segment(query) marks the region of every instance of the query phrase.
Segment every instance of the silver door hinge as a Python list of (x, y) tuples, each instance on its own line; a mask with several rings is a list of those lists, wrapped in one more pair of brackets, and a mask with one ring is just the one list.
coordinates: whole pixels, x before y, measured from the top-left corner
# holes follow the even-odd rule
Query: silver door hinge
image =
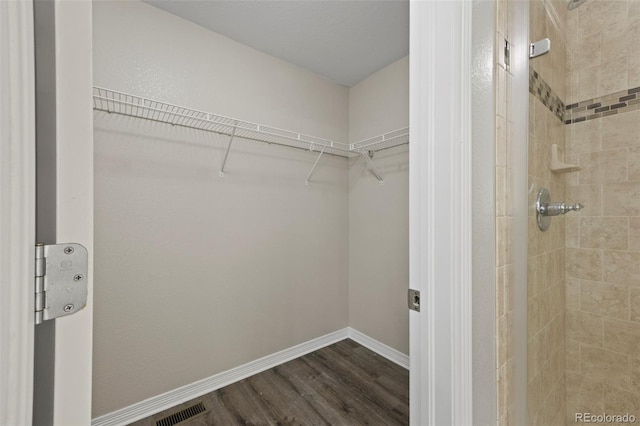
[(496, 41), (498, 41), (497, 50), (497, 56), (496, 60), (498, 65), (508, 71), (510, 66), (510, 54), (511, 46), (509, 41), (505, 37), (501, 37)]
[(412, 289), (408, 289), (408, 306), (410, 310), (414, 310), (415, 311), (420, 312), (420, 291)]
[(35, 253), (35, 323), (39, 324), (44, 321), (72, 314), (80, 310), (86, 305), (88, 288), (87, 289), (88, 277), (88, 254), (86, 248), (79, 244), (73, 243), (48, 245), (36, 244)]
[(509, 41), (505, 39), (504, 42), (504, 61), (505, 69), (509, 71), (510, 65), (510, 45)]

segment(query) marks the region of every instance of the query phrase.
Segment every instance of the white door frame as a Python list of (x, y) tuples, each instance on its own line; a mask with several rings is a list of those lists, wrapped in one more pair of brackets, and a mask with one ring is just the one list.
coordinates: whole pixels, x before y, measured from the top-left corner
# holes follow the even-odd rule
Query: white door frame
[[(472, 424), (471, 301), (471, 226), (470, 67), (471, 1), (411, 1), (411, 91), (410, 122), (412, 133), (410, 164), (411, 287), (422, 291), (422, 313), (411, 312), (411, 424)], [(17, 93), (7, 98), (16, 121), (10, 131), (4, 127), (9, 113), (2, 103), (0, 111), (2, 146), (0, 153), (0, 229), (3, 237), (0, 241), (1, 306), (0, 365), (13, 373), (0, 375), (0, 418), (4, 424), (30, 424), (31, 413), (32, 372), (29, 368), (33, 347), (33, 316), (21, 313), (22, 306), (33, 306), (33, 273), (34, 199), (30, 192), (34, 189), (33, 59), (32, 1), (0, 2), (0, 35), (13, 34), (11, 49), (1, 46), (0, 55), (13, 55), (10, 85), (17, 92), (6, 92), (6, 74), (0, 74), (3, 93)], [(91, 90), (92, 82), (91, 3), (56, 1), (56, 20), (58, 104), (58, 172), (59, 192), (57, 232), (58, 242), (80, 242), (93, 253), (93, 160)], [(54, 424), (85, 425), (91, 421), (92, 289), (91, 280), (87, 307), (80, 313), (57, 321)], [(20, 311), (8, 311), (7, 306), (20, 307)], [(14, 156), (9, 163), (7, 152)]]
[(33, 41), (33, 5), (31, 1), (4, 2), (0, 3), (0, 326), (0, 425), (29, 425), (32, 419), (34, 325), (34, 249), (35, 227), (35, 103)]
[[(0, 418), (0, 424), (25, 425), (32, 423), (33, 397), (34, 301), (35, 193), (35, 113), (33, 0), (23, 0), (12, 2), (0, 2), (0, 233)], [(57, 162), (57, 242), (81, 242), (89, 251), (89, 296), (86, 307), (75, 315), (56, 320), (54, 411), (53, 425), (88, 425), (91, 421), (92, 307), (93, 193), (92, 53), (91, 1), (56, 1), (56, 117), (57, 155), (50, 160)]]
[(421, 291), (421, 313), (410, 312), (410, 421), (412, 425), (472, 425), (472, 411), (471, 230), (471, 19), (472, 1), (412, 1), (410, 19), (410, 117), (411, 139), (410, 162), (410, 287)]

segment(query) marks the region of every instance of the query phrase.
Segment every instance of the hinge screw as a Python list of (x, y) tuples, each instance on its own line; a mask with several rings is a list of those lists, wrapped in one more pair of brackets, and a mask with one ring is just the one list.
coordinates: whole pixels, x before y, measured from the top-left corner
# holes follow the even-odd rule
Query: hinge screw
[(82, 280), (83, 279), (83, 275), (79, 274), (75, 275), (73, 279), (77, 282)]
[(74, 248), (69, 246), (64, 249), (64, 253), (68, 255), (72, 254), (74, 252)]
[(73, 304), (68, 304), (64, 306), (63, 310), (66, 312), (71, 312), (73, 310), (74, 306)]

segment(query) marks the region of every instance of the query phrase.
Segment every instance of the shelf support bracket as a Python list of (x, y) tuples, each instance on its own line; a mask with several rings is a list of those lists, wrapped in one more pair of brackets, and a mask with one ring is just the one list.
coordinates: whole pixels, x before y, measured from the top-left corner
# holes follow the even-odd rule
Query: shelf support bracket
[(228, 157), (230, 150), (235, 134), (237, 127), (234, 127), (232, 133), (231, 133), (227, 148), (221, 166), (219, 174), (220, 177), (224, 177), (224, 170)]
[(305, 180), (305, 185), (307, 185), (309, 184), (309, 180), (313, 173), (320, 159), (324, 153), (326, 146), (323, 145), (323, 147), (318, 156), (312, 167), (307, 176)]
[(361, 149), (361, 150), (358, 151), (359, 153), (364, 159), (369, 166), (372, 172), (376, 177), (381, 185), (382, 184), (384, 183), (384, 179), (375, 165), (369, 156), (365, 151)]

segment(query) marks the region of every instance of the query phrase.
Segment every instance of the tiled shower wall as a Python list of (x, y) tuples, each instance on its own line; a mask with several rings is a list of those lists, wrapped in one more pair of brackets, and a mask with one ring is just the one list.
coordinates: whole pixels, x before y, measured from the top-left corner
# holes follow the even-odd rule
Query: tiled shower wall
[(513, 330), (514, 282), (512, 250), (510, 244), (513, 225), (513, 212), (510, 200), (511, 184), (511, 165), (508, 147), (511, 140), (511, 124), (509, 114), (511, 75), (500, 53), (503, 48), (502, 43), (509, 38), (509, 1), (499, 0), (496, 4), (496, 63), (495, 71), (496, 99), (496, 167), (495, 171), (496, 197), (496, 344), (497, 392), (497, 415), (498, 425), (504, 426), (513, 424), (515, 395), (514, 387)]
[(640, 113), (636, 97), (640, 92), (640, 0), (590, 1), (568, 13), (567, 100), (573, 114), (566, 117), (576, 122), (566, 125), (567, 159), (581, 166), (581, 171), (567, 175), (567, 201), (584, 203), (585, 207), (580, 213), (566, 217), (567, 335), (567, 423), (574, 424), (576, 412), (617, 414), (632, 413), (640, 417)]
[(538, 230), (533, 207), (538, 190), (543, 187), (549, 189), (553, 201), (562, 201), (565, 197), (565, 176), (550, 172), (551, 146), (556, 143), (562, 152), (565, 146), (565, 126), (562, 117), (563, 104), (561, 100), (566, 97), (566, 45), (563, 30), (566, 26), (567, 7), (564, 1), (531, 0), (530, 5), (530, 35), (532, 42), (547, 37), (551, 39), (551, 52), (530, 61), (529, 130), (529, 153), (528, 158), (529, 186), (528, 269), (527, 283), (528, 315), (527, 375), (528, 379), (528, 424), (533, 425), (563, 425), (565, 421), (565, 301), (565, 245), (565, 223), (563, 217), (554, 218), (550, 228), (545, 232)]

